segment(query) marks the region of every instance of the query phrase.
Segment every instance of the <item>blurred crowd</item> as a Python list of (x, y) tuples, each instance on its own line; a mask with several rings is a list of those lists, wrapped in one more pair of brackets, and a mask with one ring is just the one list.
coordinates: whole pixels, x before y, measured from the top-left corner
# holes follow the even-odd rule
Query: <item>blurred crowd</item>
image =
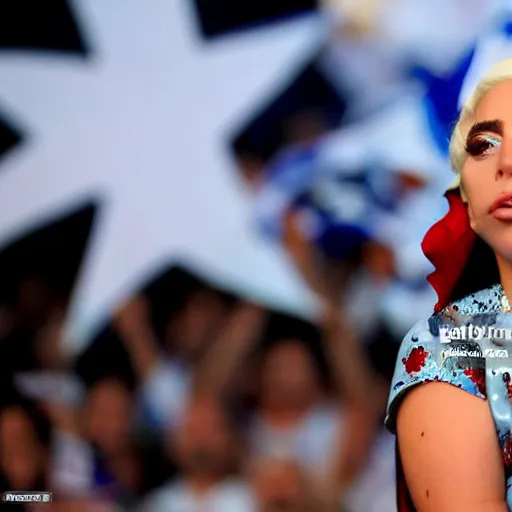
[[(123, 305), (96, 342), (101, 351), (91, 354), (91, 362), (70, 365), (63, 353), (63, 300), (40, 275), (23, 278), (14, 301), (5, 305), (2, 315), (2, 353), (3, 383), (0, 416), (0, 466), (3, 490), (49, 490), (54, 493), (55, 506), (63, 510), (232, 511), (303, 511), (338, 510), (342, 502), (350, 510), (394, 510), (393, 444), (380, 427), (394, 355), (388, 356), (386, 365), (374, 347), (366, 353), (371, 357), (359, 360), (356, 347), (336, 318), (325, 319), (325, 333), (299, 320), (279, 315), (210, 287), (179, 268), (174, 270), (158, 295), (148, 289)], [(354, 384), (354, 376), (369, 372), (365, 365), (372, 359), (379, 379), (372, 389)], [(374, 344), (393, 352), (393, 341), (380, 338)]]
[(188, 512), (307, 512), (311, 511), (390, 512), (395, 510), (394, 439), (381, 428), (399, 340), (416, 320), (429, 314), (435, 299), (425, 279), (431, 269), (419, 246), (426, 229), (445, 212), (441, 194), (450, 180), (447, 139), (480, 38), (499, 32), (506, 18), (503, 5), (490, 6), (468, 0), (399, 2), (376, 0), (355, 3), (331, 0), (322, 3), (328, 34), (318, 66), (348, 106), (340, 126), (330, 128), (325, 111), (300, 109), (283, 124), (283, 140), (277, 153), (265, 156), (240, 145), (235, 151), (244, 179), (253, 194), (255, 223), (262, 235), (284, 247), (295, 270), (317, 296), (321, 307), (316, 326), (286, 317), (212, 287), (181, 270), (156, 294), (148, 287), (122, 305), (95, 342), (85, 371), (80, 360), (71, 362), (64, 356), (64, 323), (71, 292), (61, 293), (44, 274), (23, 275), (0, 310), (1, 361), (0, 469), (1, 491), (48, 490), (54, 493), (53, 508), (64, 511), (125, 510)]

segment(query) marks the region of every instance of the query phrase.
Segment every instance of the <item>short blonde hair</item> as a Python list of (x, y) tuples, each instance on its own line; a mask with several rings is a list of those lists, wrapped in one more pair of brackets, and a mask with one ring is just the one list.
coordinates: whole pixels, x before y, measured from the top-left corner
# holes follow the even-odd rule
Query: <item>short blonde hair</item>
[[(460, 187), (460, 174), (467, 156), (466, 149), (466, 139), (471, 126), (473, 124), (477, 108), (484, 96), (494, 87), (499, 84), (512, 79), (512, 59), (508, 59), (495, 64), (489, 71), (480, 81), (462, 109), (458, 120), (451, 137), (449, 149), (452, 168), (457, 173), (458, 183), (456, 180), (450, 188), (455, 188), (457, 182)], [(461, 190), (461, 195), (465, 201), (463, 189)]]

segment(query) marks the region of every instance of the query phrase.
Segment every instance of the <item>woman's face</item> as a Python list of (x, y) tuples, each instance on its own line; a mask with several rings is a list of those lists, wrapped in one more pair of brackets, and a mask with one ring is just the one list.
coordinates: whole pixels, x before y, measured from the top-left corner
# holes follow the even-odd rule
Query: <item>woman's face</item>
[(487, 93), (481, 101), (476, 111), (475, 119), (467, 138), (467, 158), (461, 173), (462, 183), (468, 199), (468, 211), (472, 228), (479, 235), (490, 245), (498, 256), (512, 261), (512, 81), (506, 81), (496, 86)]

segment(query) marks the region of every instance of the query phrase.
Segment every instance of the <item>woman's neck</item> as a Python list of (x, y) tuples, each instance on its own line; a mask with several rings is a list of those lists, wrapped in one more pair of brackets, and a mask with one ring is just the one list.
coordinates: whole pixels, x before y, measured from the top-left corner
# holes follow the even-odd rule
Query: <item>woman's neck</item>
[(503, 288), (505, 294), (508, 299), (512, 301), (512, 262), (506, 259), (499, 255), (497, 255), (496, 258), (499, 271), (501, 284)]

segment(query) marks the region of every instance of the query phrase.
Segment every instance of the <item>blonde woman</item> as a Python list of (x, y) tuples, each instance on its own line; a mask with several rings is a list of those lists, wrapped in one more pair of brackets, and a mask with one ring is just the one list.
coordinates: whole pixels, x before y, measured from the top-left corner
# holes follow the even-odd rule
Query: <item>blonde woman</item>
[(447, 322), (458, 325), (476, 323), (494, 325), (510, 321), (512, 289), (512, 59), (498, 64), (481, 80), (463, 108), (451, 139), (450, 150), (452, 165), (457, 174), (455, 182), (447, 193), (450, 209), (446, 216), (430, 229), (423, 242), (423, 250), (436, 269), (429, 279), (440, 299), (431, 318), (414, 326), (404, 339), (398, 359), (388, 405), (386, 425), (397, 437), (397, 446), (399, 511), (446, 512), (504, 512), (512, 509), (512, 381), (512, 359), (484, 357), (485, 347), (493, 346), (493, 339), (451, 341), (450, 348), (461, 349), (448, 352), (439, 335)]

